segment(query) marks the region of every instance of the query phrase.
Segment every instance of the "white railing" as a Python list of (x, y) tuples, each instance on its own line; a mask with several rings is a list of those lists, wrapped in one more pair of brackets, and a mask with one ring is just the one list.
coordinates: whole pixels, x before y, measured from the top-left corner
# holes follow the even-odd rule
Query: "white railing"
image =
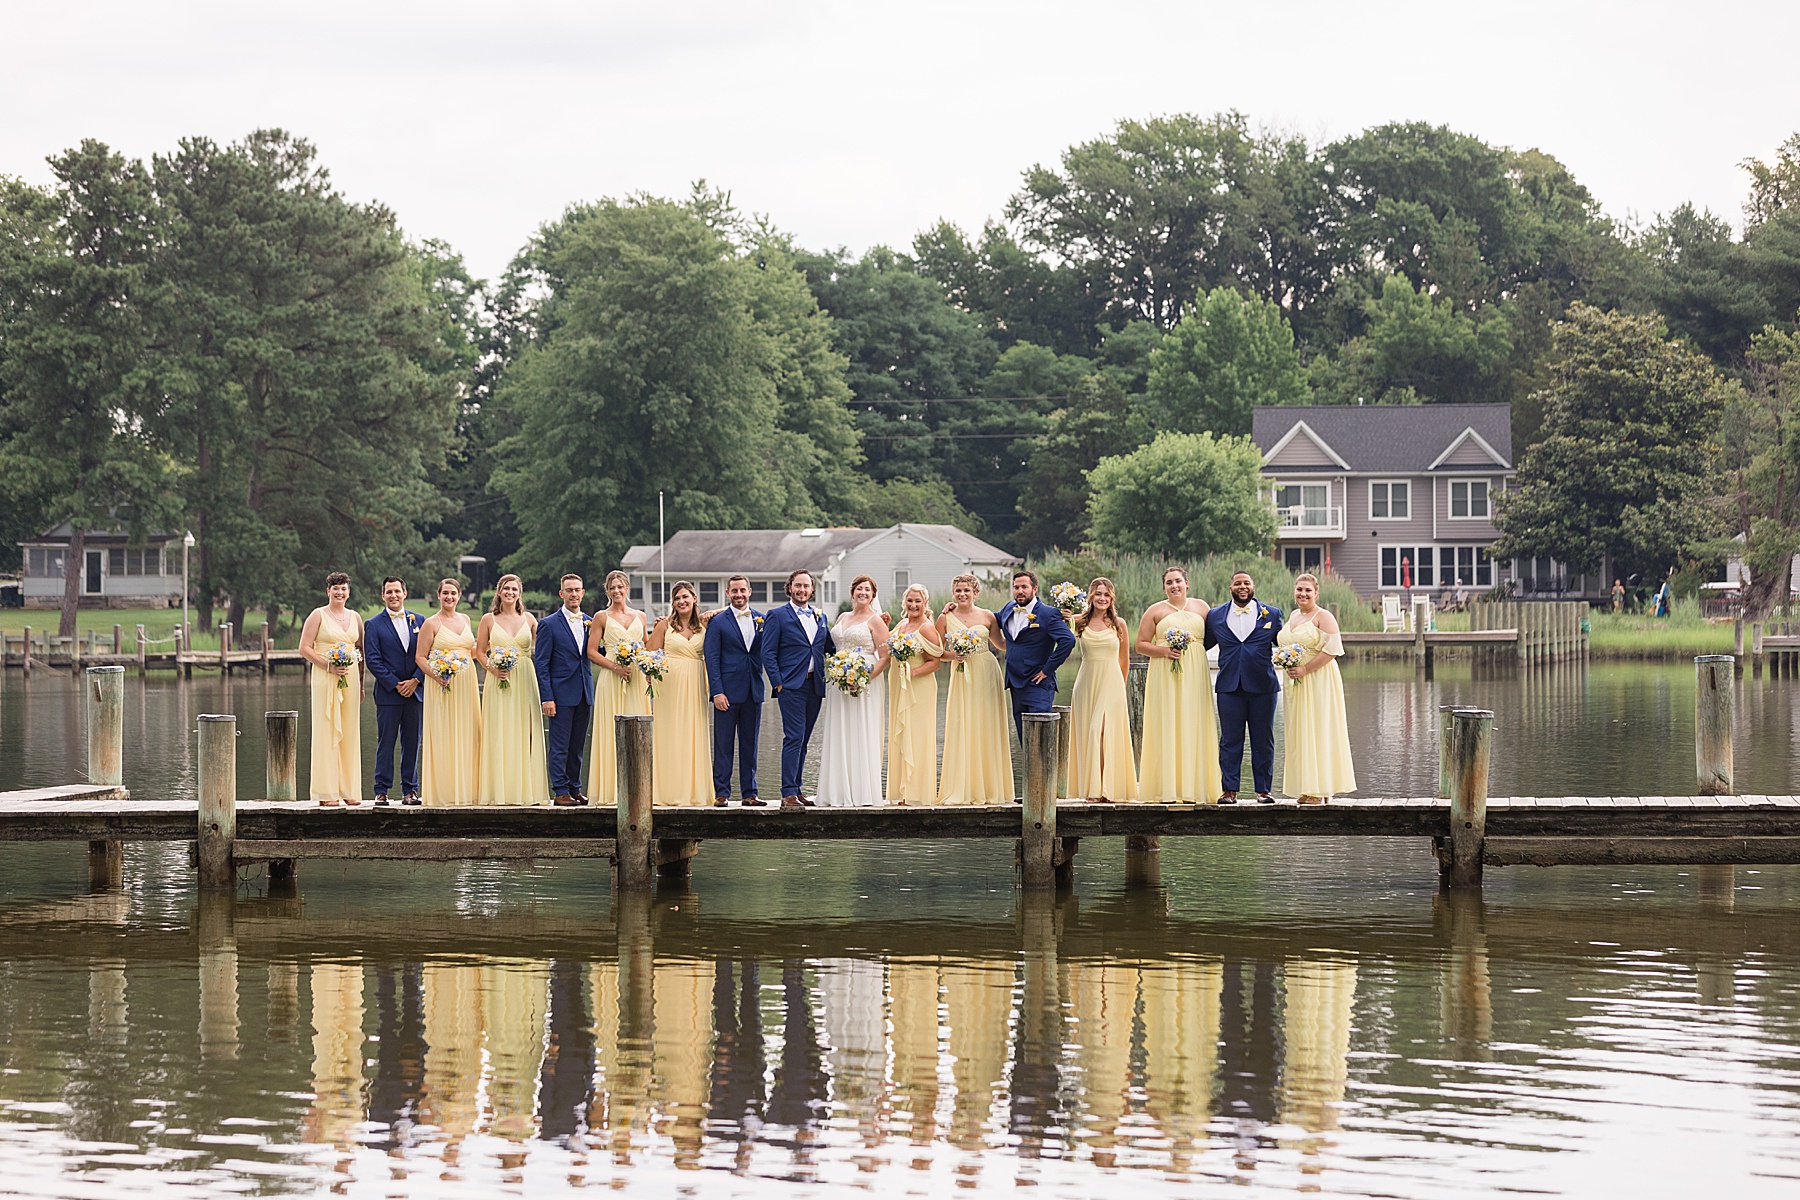
[(1342, 506), (1317, 507), (1298, 505), (1276, 509), (1279, 520), (1278, 534), (1282, 537), (1343, 537), (1345, 532), (1344, 510)]

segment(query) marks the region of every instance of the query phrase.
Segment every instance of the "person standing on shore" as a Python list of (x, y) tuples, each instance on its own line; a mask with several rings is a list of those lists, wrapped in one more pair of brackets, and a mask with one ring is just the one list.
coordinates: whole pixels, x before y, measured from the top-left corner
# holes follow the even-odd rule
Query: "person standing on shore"
[(423, 619), (405, 608), (406, 584), (397, 577), (387, 577), (382, 588), (384, 611), (365, 625), (365, 659), (374, 684), (377, 725), (374, 783), (376, 806), (387, 806), (394, 781), (395, 754), (399, 752), (402, 804), (414, 807), (420, 804), (420, 759), (424, 676), (415, 659), (416, 641)]
[(740, 796), (743, 806), (758, 807), (765, 803), (758, 798), (757, 772), (761, 709), (765, 694), (762, 655), (764, 615), (750, 608), (750, 583), (744, 575), (733, 575), (726, 583), (728, 610), (713, 614), (706, 628), (704, 651), (712, 704), (714, 806), (729, 804), (734, 745), (740, 772)]
[(1216, 685), (1222, 791), (1218, 800), (1222, 804), (1236, 804), (1240, 784), (1246, 728), (1249, 734), (1254, 785), (1258, 803), (1273, 804), (1273, 720), (1280, 688), (1272, 660), (1273, 645), (1282, 628), (1282, 611), (1255, 599), (1254, 579), (1246, 572), (1236, 572), (1230, 580), (1230, 603), (1215, 607), (1206, 618), (1205, 647), (1219, 646), (1219, 671)]
[(586, 654), (590, 622), (580, 608), (585, 589), (581, 576), (571, 573), (563, 575), (558, 583), (562, 607), (539, 623), (534, 658), (543, 715), (548, 718), (546, 749), (553, 801), (556, 806), (574, 806), (588, 803), (582, 792), (582, 765), (595, 694), (593, 671)]

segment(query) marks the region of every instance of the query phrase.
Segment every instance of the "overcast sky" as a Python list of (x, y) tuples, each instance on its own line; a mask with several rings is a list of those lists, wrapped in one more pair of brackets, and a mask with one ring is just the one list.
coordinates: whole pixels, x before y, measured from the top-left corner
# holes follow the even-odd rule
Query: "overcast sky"
[(44, 158), (89, 136), (145, 157), (195, 133), (229, 141), (258, 126), (279, 126), (311, 139), (346, 194), (389, 204), (410, 234), (450, 241), (479, 276), (494, 277), (533, 230), (574, 201), (641, 192), (680, 196), (701, 176), (813, 247), (902, 245), (939, 216), (976, 230), (1016, 188), (1022, 171), (1131, 117), (1238, 109), (1257, 121), (1328, 139), (1388, 120), (1427, 119), (1503, 145), (1540, 148), (1562, 160), (1614, 216), (1646, 218), (1691, 199), (1737, 221), (1744, 191), (1743, 158), (1768, 155), (1800, 125), (1800, 4), (1743, 2), (1525, 3), (1062, 3), (711, 3), (439, 3), (43, 2), (0, 2), (0, 172), (45, 182)]

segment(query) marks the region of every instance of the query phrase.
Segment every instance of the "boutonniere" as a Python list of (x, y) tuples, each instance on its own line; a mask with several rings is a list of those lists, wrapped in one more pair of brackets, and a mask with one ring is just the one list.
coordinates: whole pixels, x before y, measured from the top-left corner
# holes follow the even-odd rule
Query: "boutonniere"
[(1037, 624), (1038, 620), (1037, 614), (1033, 611), (1028, 613), (1028, 624), (1033, 625)]
[(760, 616), (753, 617), (753, 623), (756, 628), (761, 628), (764, 622), (764, 618)]

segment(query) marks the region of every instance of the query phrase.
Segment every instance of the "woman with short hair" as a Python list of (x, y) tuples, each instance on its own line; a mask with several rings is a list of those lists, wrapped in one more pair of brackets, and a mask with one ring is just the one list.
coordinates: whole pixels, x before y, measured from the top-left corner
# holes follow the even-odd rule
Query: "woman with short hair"
[(363, 630), (360, 616), (347, 607), (351, 584), (347, 573), (331, 572), (326, 579), (328, 603), (309, 614), (302, 631), (298, 649), (312, 667), (310, 685), (312, 740), (310, 763), (310, 795), (322, 806), (359, 805), (361, 784), (360, 715)]

